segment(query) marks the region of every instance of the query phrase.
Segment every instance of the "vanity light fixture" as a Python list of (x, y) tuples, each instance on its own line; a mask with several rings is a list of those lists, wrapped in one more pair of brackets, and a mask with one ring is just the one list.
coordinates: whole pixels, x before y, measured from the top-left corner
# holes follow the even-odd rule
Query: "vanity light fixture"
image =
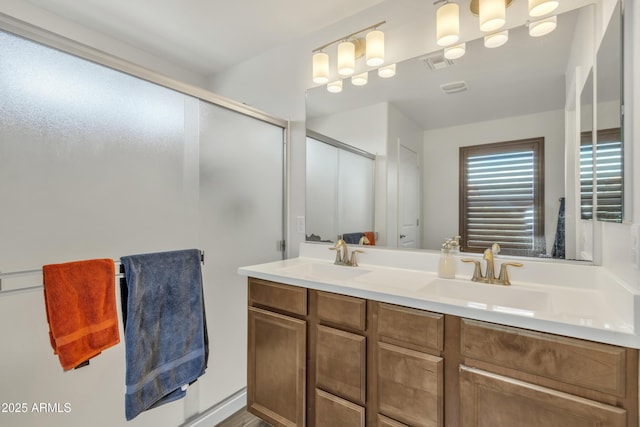
[(351, 77), (351, 81), (354, 86), (363, 86), (367, 84), (368, 80), (368, 72), (364, 72), (359, 74), (358, 74)]
[(528, 23), (529, 31), (529, 35), (533, 37), (538, 37), (546, 35), (550, 33), (556, 29), (557, 25), (557, 16), (552, 16), (536, 21)]
[(550, 13), (555, 10), (558, 6), (559, 2), (556, 0), (529, 0), (528, 5), (529, 15), (533, 17), (539, 17)]
[(508, 30), (498, 32), (494, 33), (484, 36), (484, 46), (488, 48), (496, 48), (501, 46), (508, 41)]
[(443, 2), (445, 3), (439, 7), (436, 13), (436, 36), (437, 44), (441, 46), (449, 46), (455, 43), (459, 40), (459, 6), (455, 3), (450, 2), (447, 0), (439, 0), (433, 4), (436, 4)]
[[(313, 83), (326, 84), (328, 92), (339, 93), (342, 89), (342, 80), (330, 82), (330, 61), (329, 54), (324, 50), (337, 44), (337, 71), (340, 76), (352, 76), (352, 84), (357, 86), (367, 84), (368, 72), (361, 72), (354, 76), (357, 70), (357, 59), (367, 56), (365, 60), (367, 66), (374, 67), (380, 66), (384, 63), (385, 45), (384, 33), (377, 28), (386, 23), (386, 21), (382, 21), (319, 47), (313, 50), (312, 67)], [(392, 72), (388, 70), (377, 73), (389, 77), (395, 75), (395, 67)]]

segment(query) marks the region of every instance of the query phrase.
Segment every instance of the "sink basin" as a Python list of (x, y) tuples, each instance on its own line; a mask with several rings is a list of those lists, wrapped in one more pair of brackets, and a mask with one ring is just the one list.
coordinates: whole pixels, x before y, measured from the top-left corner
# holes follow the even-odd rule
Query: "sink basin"
[(441, 279), (435, 279), (419, 291), (448, 300), (458, 300), (466, 306), (475, 308), (507, 313), (533, 316), (535, 312), (552, 312), (551, 298), (547, 292), (513, 286), (494, 285), (455, 280)]
[(353, 267), (330, 264), (316, 263), (311, 262), (281, 269), (281, 273), (287, 275), (303, 279), (322, 281), (346, 281), (370, 272), (370, 270), (362, 269), (358, 267)]

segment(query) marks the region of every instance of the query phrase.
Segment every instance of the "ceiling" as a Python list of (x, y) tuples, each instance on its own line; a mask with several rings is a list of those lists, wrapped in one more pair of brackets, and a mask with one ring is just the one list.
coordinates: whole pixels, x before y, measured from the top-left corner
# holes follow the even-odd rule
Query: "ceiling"
[(324, 0), (320, 1), (302, 0), (134, 0), (26, 0), (31, 4), (52, 13), (203, 75), (208, 76), (253, 57), (260, 53), (304, 36), (382, 2), (382, 0)]

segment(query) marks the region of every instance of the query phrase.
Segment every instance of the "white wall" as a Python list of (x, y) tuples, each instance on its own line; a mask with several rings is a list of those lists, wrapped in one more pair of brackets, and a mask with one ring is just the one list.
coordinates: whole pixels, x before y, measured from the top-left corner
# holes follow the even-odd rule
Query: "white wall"
[[(426, 248), (437, 249), (445, 239), (458, 234), (459, 147), (488, 143), (539, 137), (545, 137), (545, 233), (547, 248), (549, 252), (554, 241), (560, 197), (564, 196), (564, 112), (559, 110), (544, 113), (514, 117), (428, 131), (424, 133), (425, 146), (424, 151), (424, 228), (423, 241)], [(441, 206), (436, 211), (432, 206)]]
[(134, 64), (144, 67), (171, 78), (200, 87), (206, 87), (206, 77), (200, 74), (136, 48), (121, 40), (115, 40), (87, 27), (68, 20), (32, 5), (28, 1), (18, 0), (1, 0), (0, 5), (0, 21), (2, 21), (2, 13), (11, 17), (48, 31), (54, 34), (76, 41)]

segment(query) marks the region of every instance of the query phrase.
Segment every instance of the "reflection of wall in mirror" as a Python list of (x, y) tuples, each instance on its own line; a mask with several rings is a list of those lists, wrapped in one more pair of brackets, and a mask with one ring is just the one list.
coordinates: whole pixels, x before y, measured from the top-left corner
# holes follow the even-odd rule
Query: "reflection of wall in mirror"
[[(397, 247), (399, 238), (398, 227), (398, 153), (400, 144), (419, 154), (418, 158), (422, 158), (422, 130), (390, 103), (378, 103), (366, 107), (320, 117), (307, 118), (307, 128), (362, 150), (376, 154), (375, 175), (375, 204), (374, 215), (375, 221), (374, 230), (378, 236), (377, 245)], [(307, 198), (314, 197), (307, 188)], [(307, 210), (307, 216), (312, 214)]]
[(425, 146), (424, 157), (424, 212), (429, 212), (429, 218), (424, 227), (423, 241), (426, 248), (435, 249), (439, 248), (442, 241), (458, 231), (458, 210), (459, 176), (458, 165), (459, 147), (537, 137), (545, 137), (545, 236), (547, 253), (551, 252), (554, 239), (560, 197), (564, 196), (564, 110), (556, 110), (548, 112), (468, 124), (446, 128), (430, 130), (424, 133)]

